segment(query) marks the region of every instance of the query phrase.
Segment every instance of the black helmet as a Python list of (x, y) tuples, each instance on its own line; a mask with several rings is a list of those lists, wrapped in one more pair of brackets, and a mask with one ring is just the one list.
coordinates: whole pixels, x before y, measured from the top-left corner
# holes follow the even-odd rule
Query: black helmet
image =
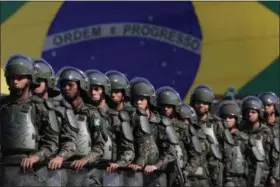
[(225, 93), (224, 94), (224, 98), (222, 99), (227, 100), (235, 100), (236, 94), (237, 96), (237, 92), (236, 88), (232, 87), (228, 87)]
[(263, 105), (274, 105), (275, 113), (278, 115), (280, 115), (280, 105), (279, 98), (275, 93), (271, 92), (263, 92), (259, 94), (258, 93), (258, 98), (262, 101)]
[(240, 106), (234, 101), (228, 100), (224, 100), (226, 101), (222, 101), (219, 105), (218, 110), (218, 116), (222, 117), (223, 119), (223, 116), (231, 115), (236, 117), (237, 118), (237, 122), (239, 125), (242, 119), (242, 115)]
[(190, 102), (191, 106), (194, 106), (194, 102), (198, 101), (205, 102), (211, 104), (213, 101), (215, 96), (214, 95), (212, 88), (206, 85), (200, 85), (198, 86), (193, 90), (190, 98)]
[(180, 107), (182, 102), (179, 94), (176, 90), (169, 86), (163, 86), (156, 90), (156, 104), (157, 106), (164, 105), (173, 105), (175, 108), (177, 113), (178, 111), (179, 113)]
[(147, 79), (140, 77), (134, 77), (130, 82), (131, 89), (131, 93), (132, 97), (141, 96), (148, 97), (150, 102), (150, 104), (155, 105), (156, 94), (155, 91), (154, 87)]
[(109, 79), (111, 83), (111, 89), (114, 90), (124, 90), (124, 93), (126, 97), (130, 97), (130, 85), (129, 81), (126, 76), (122, 73), (118, 71), (114, 70), (112, 70), (105, 73), (106, 75)]
[(247, 109), (253, 109), (258, 111), (261, 118), (263, 117), (264, 107), (262, 102), (258, 97), (252, 96), (248, 96), (246, 97), (242, 100), (241, 109), (242, 107), (242, 112)]
[(106, 75), (101, 72), (97, 70), (87, 70), (85, 73), (89, 79), (90, 85), (94, 85), (103, 86), (105, 95), (109, 96), (110, 98), (111, 94), (111, 86), (110, 81)]
[(89, 89), (89, 81), (88, 77), (84, 74), (82, 70), (78, 69), (79, 68), (72, 67), (66, 66), (68, 67), (64, 67), (58, 71), (57, 76), (60, 83), (63, 81), (74, 81), (79, 83), (81, 89), (87, 93), (88, 93)]
[(37, 78), (45, 79), (47, 83), (47, 87), (50, 88), (54, 88), (56, 85), (56, 81), (57, 81), (54, 70), (53, 69), (50, 64), (45, 61), (44, 59), (38, 58), (33, 58), (33, 60), (35, 67), (37, 71)]
[(5, 67), (5, 75), (6, 79), (14, 75), (25, 75), (30, 76), (32, 85), (33, 84), (38, 85), (37, 81), (37, 72), (35, 68), (34, 64), (31, 58), (25, 55), (21, 54), (17, 54), (10, 56), (6, 62)]
[(180, 113), (180, 118), (185, 119), (189, 119), (190, 123), (193, 124), (197, 124), (197, 114), (193, 108), (189, 105), (185, 103), (181, 103), (183, 104), (181, 105), (179, 115)]
[(279, 99), (277, 95), (275, 93), (271, 92), (263, 92), (259, 94), (258, 93), (258, 98), (262, 101), (263, 105), (275, 105), (279, 103)]

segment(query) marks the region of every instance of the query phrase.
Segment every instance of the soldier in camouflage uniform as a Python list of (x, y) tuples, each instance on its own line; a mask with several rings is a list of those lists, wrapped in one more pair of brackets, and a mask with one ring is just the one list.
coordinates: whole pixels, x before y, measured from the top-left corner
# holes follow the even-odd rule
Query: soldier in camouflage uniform
[(69, 103), (64, 100), (60, 101), (52, 99), (60, 94), (59, 90), (55, 87), (56, 83), (56, 78), (55, 73), (51, 66), (43, 59), (35, 58), (33, 61), (37, 70), (37, 82), (41, 85), (32, 92), (36, 98), (37, 102), (46, 104), (46, 110), (49, 106), (53, 106), (55, 111), (60, 131), (60, 145), (59, 150), (55, 157), (50, 160), (49, 165), (49, 176), (47, 181), (47, 185), (62, 186), (66, 185), (66, 170), (57, 170), (55, 169), (61, 168), (63, 161), (65, 161), (72, 156), (73, 156), (76, 150), (76, 137), (78, 132), (77, 121), (72, 119), (75, 119), (74, 113)]
[(258, 95), (258, 97), (262, 102), (264, 106), (265, 113), (264, 114), (264, 119), (267, 125), (271, 130), (273, 137), (273, 145), (271, 157), (271, 166), (272, 164), (271, 172), (271, 176), (272, 176), (269, 182), (270, 186), (275, 186), (280, 185), (280, 145), (279, 147), (280, 142), (279, 137), (280, 139), (279, 126), (280, 121), (279, 114), (279, 99), (274, 92), (263, 92)]
[[(219, 104), (218, 111), (219, 116), (227, 122), (228, 126), (225, 130), (224, 154), (225, 173), (224, 180), (224, 186), (227, 187), (235, 186), (237, 187), (242, 186), (246, 187), (246, 180), (248, 173), (246, 158), (246, 145), (248, 142), (249, 137), (246, 133), (239, 131), (238, 128), (242, 119), (241, 110), (238, 104), (234, 101), (227, 100)], [(229, 133), (233, 136), (228, 136)]]
[(190, 100), (190, 104), (195, 110), (198, 116), (198, 124), (202, 129), (208, 140), (211, 145), (211, 150), (207, 156), (208, 168), (211, 180), (211, 186), (223, 186), (223, 172), (224, 168), (223, 164), (222, 145), (223, 147), (224, 128), (225, 124), (219, 117), (211, 114), (210, 111), (211, 105), (214, 99), (214, 94), (212, 90), (209, 86), (205, 85), (200, 85), (193, 90), (191, 96)]
[(78, 124), (79, 132), (77, 135), (76, 142), (77, 148), (75, 154), (69, 158), (69, 161), (72, 161), (71, 166), (76, 170), (75, 174), (73, 169), (67, 169), (68, 179), (67, 186), (101, 186), (101, 181), (102, 173), (98, 169), (85, 167), (87, 164), (96, 163), (100, 162), (104, 154), (105, 138), (104, 127), (99, 117), (98, 119), (98, 112), (96, 107), (90, 105), (85, 103), (84, 100), (89, 99), (88, 95), (89, 89), (89, 81), (87, 76), (80, 70), (76, 68), (72, 67), (64, 67), (59, 71), (57, 76), (59, 80), (60, 85), (64, 99), (70, 104), (74, 111), (75, 116)]
[[(117, 172), (116, 171), (118, 167), (127, 167), (134, 159), (134, 142), (132, 129), (130, 117), (127, 111), (124, 110), (124, 104), (120, 107), (113, 109), (109, 108), (106, 101), (110, 101), (111, 93), (114, 97), (117, 91), (111, 92), (111, 82), (108, 77), (99, 71), (95, 70), (89, 70), (84, 73), (89, 77), (90, 83), (90, 92), (89, 94), (94, 103), (101, 103), (98, 107), (99, 112), (101, 117), (106, 121), (106, 134), (108, 134), (108, 138), (105, 147), (105, 154), (103, 158), (103, 161), (109, 164), (107, 170), (109, 174), (105, 174), (103, 178), (103, 185), (109, 186), (116, 185), (121, 186), (123, 182), (122, 181), (121, 173)], [(113, 76), (113, 72), (111, 72), (111, 76)], [(122, 103), (122, 100), (118, 101)]]
[(188, 126), (189, 139), (189, 143), (186, 149), (188, 157), (187, 165), (184, 167), (183, 172), (188, 182), (187, 182), (189, 186), (202, 187), (210, 187), (210, 180), (208, 171), (206, 158), (210, 150), (211, 150), (209, 142), (208, 143), (207, 138), (197, 120), (197, 115), (194, 109), (189, 105), (183, 103), (180, 109), (180, 120), (184, 121)]
[(244, 126), (243, 131), (249, 135), (249, 139), (246, 148), (246, 158), (248, 165), (247, 186), (266, 186), (270, 180), (271, 174), (270, 170), (271, 162), (270, 155), (272, 152), (273, 141), (273, 137), (270, 130), (262, 121), (264, 113), (263, 109), (263, 105), (261, 101), (256, 97), (252, 96), (247, 96), (249, 97), (244, 98), (242, 102), (242, 115), (244, 120), (243, 124)]
[(1, 169), (1, 186), (7, 187), (14, 186), (44, 186), (47, 178), (47, 169), (42, 162), (48, 159), (56, 153), (58, 149), (58, 145), (59, 133), (57, 123), (55, 119), (55, 112), (52, 110), (45, 110), (44, 104), (34, 101), (31, 95), (31, 91), (36, 87), (39, 86), (36, 80), (36, 70), (32, 60), (28, 57), (24, 55), (13, 55), (8, 60), (5, 67), (5, 75), (8, 86), (9, 86), (10, 94), (1, 100), (0, 109), (1, 133), (0, 131), (1, 143), (0, 141), (2, 155), (1, 160), (2, 164)]
[[(165, 87), (160, 87), (156, 92), (157, 97), (156, 102), (160, 112), (159, 111), (160, 115), (164, 116), (172, 120), (172, 125), (173, 125), (179, 139), (179, 145), (176, 145), (176, 151), (177, 161), (180, 168), (181, 169), (182, 169), (186, 166), (187, 162), (187, 153), (186, 149), (189, 142), (188, 136), (188, 126), (184, 124), (184, 122), (178, 119), (181, 105), (181, 100), (180, 96), (177, 91), (173, 89), (174, 88), (167, 86), (163, 86)], [(172, 178), (176, 178), (177, 173), (173, 173), (176, 175), (174, 176), (170, 176), (170, 181), (172, 184)]]
[(170, 164), (176, 160), (175, 152), (175, 145), (179, 144), (177, 136), (175, 131), (172, 125), (172, 122), (169, 118), (161, 116), (154, 110), (153, 111), (153, 106), (155, 106), (155, 90), (151, 83), (147, 79), (138, 77), (130, 81), (131, 89), (132, 100), (133, 106), (135, 106), (137, 110), (133, 115), (133, 120), (135, 144), (136, 159), (131, 166), (133, 169), (144, 168), (144, 174), (146, 174), (144, 178), (144, 186), (167, 186), (167, 179), (165, 173), (158, 173), (154, 171), (164, 169)]

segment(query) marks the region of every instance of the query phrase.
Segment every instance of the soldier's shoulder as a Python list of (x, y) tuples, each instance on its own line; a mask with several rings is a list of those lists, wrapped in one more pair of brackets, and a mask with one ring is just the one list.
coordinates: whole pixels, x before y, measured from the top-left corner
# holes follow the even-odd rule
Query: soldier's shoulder
[(265, 123), (261, 124), (261, 129), (264, 133), (269, 134), (271, 134), (272, 131), (271, 130), (267, 125), (268, 124), (263, 124)]
[(161, 121), (163, 125), (167, 126), (171, 126), (173, 122), (172, 121), (170, 118), (163, 116), (161, 116)]
[(132, 114), (136, 111), (136, 107), (135, 109), (132, 105), (128, 104), (125, 104), (124, 109), (126, 111), (130, 114)]
[(36, 104), (43, 104), (44, 103), (44, 99), (39, 97), (35, 95), (33, 95), (32, 97), (31, 95), (30, 101)]
[(10, 97), (10, 96), (5, 94), (1, 94), (0, 99), (0, 106), (1, 106), (8, 102)]
[(241, 138), (241, 140), (245, 140), (245, 141), (249, 139), (249, 136), (246, 132), (240, 131), (237, 132), (239, 138)]

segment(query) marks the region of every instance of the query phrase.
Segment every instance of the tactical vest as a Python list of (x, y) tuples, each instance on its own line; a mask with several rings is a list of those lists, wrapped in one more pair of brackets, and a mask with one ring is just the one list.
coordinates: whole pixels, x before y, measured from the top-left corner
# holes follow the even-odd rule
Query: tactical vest
[(76, 117), (79, 130), (78, 134), (77, 132), (76, 142), (77, 146), (76, 153), (75, 155), (80, 156), (84, 156), (88, 155), (91, 150), (91, 136), (89, 131), (88, 128), (87, 116), (82, 114), (77, 114)]
[(210, 141), (209, 142), (211, 146), (211, 150), (213, 154), (216, 158), (220, 160), (222, 159), (222, 155), (221, 151), (219, 147), (219, 143), (216, 136), (214, 132), (213, 125), (214, 124), (210, 123), (207, 122), (202, 125), (202, 129), (204, 133)]
[(266, 158), (265, 151), (263, 145), (263, 136), (261, 136), (260, 139), (256, 139), (255, 137), (250, 137), (250, 140), (249, 140), (252, 147), (252, 149), (253, 155), (258, 162), (264, 162)]
[(207, 150), (203, 150), (201, 139), (203, 141), (207, 140), (206, 139), (206, 137), (204, 133), (203, 132), (199, 132), (191, 125), (190, 124), (189, 129), (191, 137), (191, 143), (196, 153), (201, 157), (199, 165), (196, 170), (191, 176), (196, 177), (200, 177), (202, 178), (206, 176), (205, 165), (203, 164), (207, 163), (205, 161), (205, 151)]
[[(187, 155), (185, 151), (186, 150), (185, 147), (184, 143), (181, 137), (181, 132), (179, 131), (186, 130), (181, 128), (180, 129), (178, 122), (172, 122), (176, 124), (174, 124), (174, 129), (178, 138), (178, 144), (180, 145), (175, 145), (176, 153), (178, 160), (178, 164), (180, 168), (183, 168), (186, 163), (187, 159)], [(184, 123), (183, 125), (185, 125)]]
[(1, 122), (1, 142), (2, 150), (23, 151), (31, 152), (37, 150), (37, 141), (36, 139), (39, 135), (37, 130), (34, 125), (35, 114), (35, 110), (34, 105), (27, 104), (21, 105), (15, 104), (2, 108), (0, 116)]
[(280, 133), (278, 128), (274, 128), (270, 129), (272, 130), (274, 150), (275, 150), (273, 154), (274, 158), (274, 159), (278, 160), (278, 161), (272, 169), (272, 174), (275, 179), (280, 180), (280, 145), (278, 144), (280, 144), (279, 140), (280, 142), (279, 136), (280, 138)]
[(172, 120), (166, 117), (162, 117), (162, 124), (166, 126), (165, 127), (166, 133), (169, 139), (170, 143), (174, 145), (175, 147), (176, 153), (176, 157), (179, 167), (182, 168), (184, 167), (183, 152), (182, 148), (180, 146), (177, 134), (172, 124)]

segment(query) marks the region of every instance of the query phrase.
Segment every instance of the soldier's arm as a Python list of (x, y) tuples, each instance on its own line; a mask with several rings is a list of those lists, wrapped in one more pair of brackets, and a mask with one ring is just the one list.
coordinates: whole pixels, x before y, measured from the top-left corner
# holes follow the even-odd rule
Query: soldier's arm
[(83, 158), (85, 159), (89, 162), (87, 163), (95, 163), (99, 162), (102, 158), (104, 154), (104, 149), (106, 141), (105, 140), (105, 135), (104, 124), (101, 123), (102, 120), (101, 120), (95, 115), (93, 110), (90, 110), (89, 117), (90, 121), (89, 122), (89, 126), (91, 134), (92, 140), (92, 145), (90, 153), (86, 156)]
[(64, 114), (63, 116), (59, 111), (60, 125), (60, 131), (61, 129), (60, 136), (60, 148), (58, 153), (57, 156), (63, 157), (64, 160), (66, 160), (75, 154), (76, 148), (76, 140), (77, 134), (79, 130), (77, 124), (77, 123), (73, 110), (67, 109), (63, 110)]
[(133, 135), (133, 131), (131, 123), (130, 117), (124, 113), (123, 112), (121, 116), (123, 119), (121, 120), (128, 122), (126, 123), (122, 123), (122, 128), (121, 132), (122, 134), (119, 147), (118, 157), (117, 164), (123, 167), (128, 166), (134, 160), (135, 156), (134, 139)]
[(165, 169), (168, 165), (169, 164), (175, 160), (176, 160), (176, 154), (175, 156), (176, 150), (175, 145), (171, 144), (170, 141), (165, 140), (161, 141), (159, 145), (158, 144), (159, 150), (160, 155), (158, 160), (155, 165), (159, 169)]
[(274, 150), (273, 147), (273, 136), (271, 130), (268, 128), (264, 130), (264, 143), (265, 141), (264, 145), (266, 148), (264, 149), (266, 149), (269, 156), (269, 162), (270, 174), (272, 177), (273, 173), (273, 170), (275, 166), (276, 163), (279, 162), (277, 158), (276, 160), (275, 157), (273, 155)]
[(46, 107), (41, 104), (37, 104), (35, 108), (36, 108), (36, 121), (35, 123), (39, 128), (40, 139), (39, 144), (39, 151), (38, 151), (34, 154), (39, 157), (41, 162), (42, 161), (51, 157), (57, 153), (59, 146), (59, 129), (57, 121), (57, 118), (53, 109), (50, 113), (42, 108)]

